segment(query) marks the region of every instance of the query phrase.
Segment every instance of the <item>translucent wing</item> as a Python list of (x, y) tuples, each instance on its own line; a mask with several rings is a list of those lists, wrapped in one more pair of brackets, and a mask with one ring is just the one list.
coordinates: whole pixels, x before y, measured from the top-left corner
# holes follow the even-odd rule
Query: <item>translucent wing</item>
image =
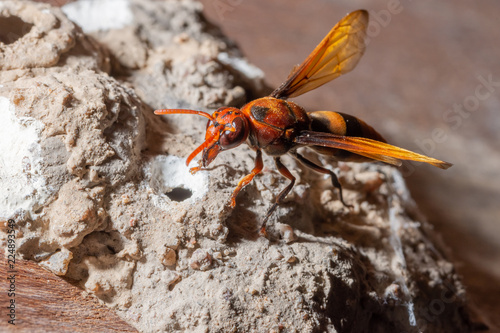
[(359, 10), (349, 14), (336, 24), (328, 34), (300, 66), (290, 74), (289, 78), (269, 96), (273, 97), (285, 99), (289, 97), (295, 97), (314, 89), (336, 78), (341, 75), (350, 71), (355, 67), (364, 52), (366, 31), (368, 20), (368, 12), (364, 10)]
[(271, 97), (280, 98), (284, 99), (301, 95), (322, 85), (352, 70), (357, 64), (362, 55), (365, 50), (365, 44), (366, 28), (368, 24), (368, 12), (364, 10), (358, 10), (349, 14), (337, 23), (321, 42), (300, 66), (294, 71), (290, 75), (286, 81), (278, 88), (272, 92)]
[(442, 169), (446, 169), (452, 166), (452, 164), (429, 157), (401, 148), (382, 142), (370, 139), (358, 137), (339, 136), (333, 134), (309, 131), (303, 131), (300, 135), (296, 137), (294, 141), (299, 144), (320, 146), (346, 150), (372, 159), (381, 161), (395, 165), (401, 165), (400, 160), (409, 160), (427, 163)]

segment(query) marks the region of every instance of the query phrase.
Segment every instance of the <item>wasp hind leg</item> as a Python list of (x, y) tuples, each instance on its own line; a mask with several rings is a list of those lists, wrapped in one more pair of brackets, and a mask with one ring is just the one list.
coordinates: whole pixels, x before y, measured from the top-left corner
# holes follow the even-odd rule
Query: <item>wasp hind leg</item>
[(343, 198), (342, 186), (341, 185), (336, 174), (332, 171), (323, 167), (320, 166), (305, 158), (301, 155), (296, 152), (295, 152), (291, 154), (300, 162), (305, 166), (312, 169), (317, 172), (330, 175), (332, 183), (333, 186), (339, 190), (339, 196), (340, 200), (345, 207), (351, 208), (354, 206), (346, 204)]
[(267, 221), (272, 214), (276, 209), (278, 205), (282, 203), (284, 199), (294, 186), (296, 178), (292, 175), (288, 169), (282, 164), (282, 163), (278, 156), (275, 160), (275, 163), (277, 168), (280, 173), (291, 181), (277, 196), (273, 205), (269, 209), (263, 221), (262, 225), (260, 229), (260, 234), (265, 235), (266, 233), (265, 228)]

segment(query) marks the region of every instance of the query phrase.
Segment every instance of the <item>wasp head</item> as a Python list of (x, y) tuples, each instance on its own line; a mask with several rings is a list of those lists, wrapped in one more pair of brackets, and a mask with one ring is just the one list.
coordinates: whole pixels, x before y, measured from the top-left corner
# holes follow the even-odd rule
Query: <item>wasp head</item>
[(230, 107), (223, 107), (215, 111), (211, 117), (214, 118), (208, 121), (206, 130), (205, 141), (203, 145), (202, 162), (202, 166), (206, 167), (215, 159), (219, 152), (237, 147), (247, 139), (249, 132), (248, 120), (245, 116), (239, 109)]
[(202, 157), (199, 167), (192, 168), (191, 171), (193, 173), (201, 169), (201, 167), (207, 167), (216, 157), (221, 151), (237, 147), (247, 139), (249, 132), (249, 126), (248, 121), (244, 114), (239, 109), (231, 107), (224, 107), (218, 109), (211, 115), (205, 112), (201, 111), (181, 109), (167, 109), (155, 110), (155, 114), (159, 115), (166, 114), (194, 114), (203, 116), (209, 119), (206, 130), (205, 142), (192, 152), (186, 160), (186, 164), (189, 165), (192, 159), (203, 150)]

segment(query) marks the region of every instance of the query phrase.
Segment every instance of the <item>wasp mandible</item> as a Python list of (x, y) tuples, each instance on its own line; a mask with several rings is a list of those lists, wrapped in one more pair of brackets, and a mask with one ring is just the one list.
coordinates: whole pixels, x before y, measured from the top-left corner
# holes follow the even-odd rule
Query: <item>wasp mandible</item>
[(187, 166), (195, 156), (202, 152), (202, 157), (198, 166), (190, 169), (193, 174), (209, 165), (222, 151), (234, 148), (245, 142), (256, 152), (255, 166), (251, 172), (240, 180), (231, 197), (230, 206), (234, 208), (237, 194), (263, 169), (262, 151), (273, 157), (278, 171), (291, 182), (277, 195), (274, 203), (268, 210), (261, 227), (261, 233), (265, 232), (265, 225), (270, 216), (294, 186), (295, 178), (281, 161), (280, 157), (285, 154), (289, 154), (303, 165), (320, 173), (330, 175), (333, 186), (339, 190), (339, 198), (344, 206), (348, 206), (344, 201), (340, 182), (334, 172), (307, 159), (296, 151), (298, 147), (308, 147), (320, 154), (331, 156), (340, 161), (360, 162), (373, 161), (380, 161), (397, 166), (401, 165), (401, 160), (424, 162), (443, 169), (449, 168), (452, 164), (391, 145), (373, 128), (360, 119), (340, 112), (326, 111), (306, 112), (302, 107), (286, 99), (298, 96), (314, 89), (350, 71), (356, 66), (364, 52), (366, 33), (368, 22), (368, 12), (363, 9), (350, 13), (338, 22), (301, 65), (294, 69), (285, 82), (268, 96), (251, 101), (239, 109), (232, 107), (221, 107), (211, 115), (202, 111), (179, 109), (168, 109), (156, 110), (154, 114), (195, 114), (208, 118), (205, 141), (189, 155), (186, 162)]

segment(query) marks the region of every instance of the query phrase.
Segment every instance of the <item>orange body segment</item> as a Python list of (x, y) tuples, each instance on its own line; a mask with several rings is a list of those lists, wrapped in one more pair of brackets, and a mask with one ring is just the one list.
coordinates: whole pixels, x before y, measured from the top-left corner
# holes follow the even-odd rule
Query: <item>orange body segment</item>
[(305, 110), (301, 107), (293, 102), (269, 97), (265, 97), (253, 101), (243, 106), (241, 110), (249, 118), (250, 128), (249, 143), (251, 147), (264, 150), (268, 155), (275, 156), (279, 156), (285, 154), (294, 146), (292, 139), (302, 131), (310, 129), (310, 120)]

